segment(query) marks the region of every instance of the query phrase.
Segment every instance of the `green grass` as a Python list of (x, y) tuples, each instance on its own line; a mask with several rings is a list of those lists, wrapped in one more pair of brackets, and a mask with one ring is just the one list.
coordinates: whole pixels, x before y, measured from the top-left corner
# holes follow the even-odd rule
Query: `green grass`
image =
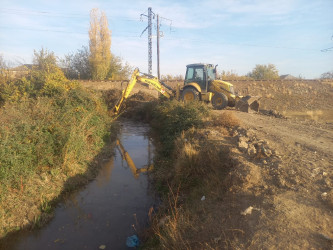
[(203, 118), (208, 116), (208, 110), (207, 105), (200, 102), (191, 102), (187, 104), (175, 100), (171, 101), (165, 101), (156, 106), (152, 111), (151, 125), (154, 130), (158, 135), (160, 143), (161, 141), (164, 156), (169, 156), (173, 152), (175, 139), (183, 132), (193, 127), (199, 127), (203, 125)]

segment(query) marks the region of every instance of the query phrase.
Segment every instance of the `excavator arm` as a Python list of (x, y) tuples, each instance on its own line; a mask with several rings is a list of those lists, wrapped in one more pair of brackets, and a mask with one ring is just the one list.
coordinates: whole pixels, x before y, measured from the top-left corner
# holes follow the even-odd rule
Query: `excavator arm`
[(137, 68), (136, 68), (133, 73), (129, 82), (125, 89), (122, 92), (122, 94), (120, 98), (117, 102), (113, 110), (115, 114), (118, 114), (122, 104), (129, 96), (132, 90), (137, 82), (145, 83), (153, 87), (160, 93), (166, 97), (171, 99), (171, 95), (167, 92), (165, 88), (172, 90), (172, 88), (171, 88), (164, 83), (158, 80), (159, 79), (150, 75), (140, 73), (139, 69)]

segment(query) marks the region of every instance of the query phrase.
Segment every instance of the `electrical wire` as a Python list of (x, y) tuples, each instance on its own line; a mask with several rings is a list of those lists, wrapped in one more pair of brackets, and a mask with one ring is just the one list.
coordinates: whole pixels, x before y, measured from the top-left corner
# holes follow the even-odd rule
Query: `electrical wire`
[[(54, 12), (44, 11), (27, 10), (7, 8), (0, 8), (0, 14), (3, 13), (19, 15), (25, 14), (26, 15), (39, 15), (51, 17), (79, 18), (87, 18), (89, 15), (77, 14), (79, 13), (63, 14)], [(293, 47), (275, 46), (267, 45), (251, 44), (239, 43), (241, 44), (224, 42), (219, 41), (218, 44), (224, 44), (234, 46), (239, 46), (254, 47), (263, 48), (286, 49), (296, 50), (313, 51), (318, 51), (318, 49), (301, 48)], [(24, 27), (12, 27), (0, 26), (0, 29), (4, 29), (27, 30), (41, 32), (52, 32), (68, 34), (87, 34), (87, 32), (67, 31), (61, 30), (47, 29), (43, 29)], [(199, 42), (202, 44), (210, 45), (213, 43), (206, 40), (199, 39), (183, 38), (179, 38), (175, 37), (171, 38), (164, 38), (162, 39), (172, 41)], [(132, 19), (123, 17), (118, 17), (114, 18), (118, 21), (120, 20), (125, 21), (132, 21), (139, 22), (140, 18), (136, 19)], [(122, 36), (120, 37), (137, 38), (141, 36), (137, 35), (134, 35), (137, 32), (128, 32), (124, 34), (134, 34), (131, 36)], [(172, 20), (164, 17), (159, 17), (166, 21), (170, 22), (170, 33), (172, 30)], [(323, 52), (332, 51), (333, 47), (330, 48), (319, 50)], [(109, 22), (111, 23), (115, 22), (112, 18)], [(113, 31), (113, 35), (118, 35), (118, 33)]]
[[(73, 13), (66, 14), (54, 12), (44, 11), (26, 10), (18, 9), (0, 8), (0, 14), (2, 13), (18, 15), (39, 15), (49, 17), (54, 17), (73, 18), (85, 18), (89, 17), (89, 14), (85, 14)], [(113, 17), (118, 20), (123, 21), (139, 22), (141, 20), (138, 18), (118, 17)]]

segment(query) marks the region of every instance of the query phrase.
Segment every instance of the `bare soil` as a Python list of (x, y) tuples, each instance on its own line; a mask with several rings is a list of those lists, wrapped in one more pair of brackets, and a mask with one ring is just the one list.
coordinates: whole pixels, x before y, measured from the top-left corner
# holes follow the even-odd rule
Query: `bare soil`
[(332, 249), (333, 245), (333, 122), (332, 83), (315, 81), (302, 82), (286, 81), (287, 82), (257, 83), (236, 83), (242, 94), (261, 95), (261, 108), (272, 109), (288, 117), (287, 119), (268, 116), (231, 111), (239, 118), (251, 144), (251, 140), (263, 140), (276, 156), (259, 158), (248, 156), (248, 161), (255, 164), (250, 166), (250, 171), (256, 180), (252, 187), (255, 197), (252, 201), (248, 199), (248, 205), (258, 208), (253, 215), (244, 216), (247, 223), (254, 223), (251, 228), (252, 232), (250, 248), (274, 248), (278, 249), (287, 248), (300, 249), (311, 248)]
[[(238, 144), (238, 149), (233, 148), (233, 153), (244, 167), (232, 174), (245, 176), (240, 182), (241, 186), (230, 186), (234, 190), (233, 195), (243, 202), (242, 212), (251, 207), (255, 208), (251, 214), (244, 215), (240, 218), (246, 225), (241, 226), (244, 231), (245, 245), (250, 248), (296, 249), (315, 248), (330, 249), (333, 245), (333, 203), (332, 199), (333, 189), (333, 126), (329, 124), (320, 124), (310, 121), (301, 121), (271, 117), (258, 114), (250, 114), (230, 110), (242, 123), (241, 128), (234, 131), (235, 144)], [(242, 140), (251, 145), (261, 143), (266, 149), (272, 151), (265, 155), (259, 152), (253, 153), (239, 145)], [(240, 199), (246, 194), (246, 199)]]

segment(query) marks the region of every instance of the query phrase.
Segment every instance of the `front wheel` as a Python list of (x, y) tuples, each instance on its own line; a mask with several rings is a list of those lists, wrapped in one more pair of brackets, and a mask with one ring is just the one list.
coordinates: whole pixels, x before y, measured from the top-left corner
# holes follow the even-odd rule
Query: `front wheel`
[(212, 98), (212, 104), (214, 108), (214, 109), (221, 110), (227, 107), (228, 103), (228, 99), (226, 95), (222, 93), (215, 93), (213, 97)]
[(187, 88), (183, 90), (182, 95), (182, 100), (186, 103), (188, 102), (195, 101), (199, 100), (199, 92), (193, 88)]

